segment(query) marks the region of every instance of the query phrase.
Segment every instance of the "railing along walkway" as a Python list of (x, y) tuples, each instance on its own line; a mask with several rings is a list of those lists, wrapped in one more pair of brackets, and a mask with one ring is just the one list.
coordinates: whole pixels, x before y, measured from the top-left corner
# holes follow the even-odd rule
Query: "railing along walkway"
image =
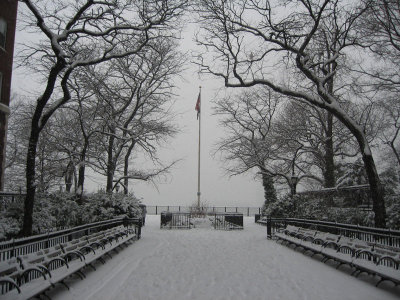
[(141, 219), (132, 219), (117, 218), (109, 220), (97, 222), (79, 226), (68, 229), (22, 238), (9, 240), (11, 241), (0, 242), (0, 262), (17, 256), (32, 253), (37, 251), (55, 246), (62, 243), (68, 242), (74, 239), (97, 232), (119, 226), (124, 224), (124, 222), (129, 222), (135, 225), (136, 234), (140, 237), (142, 222), (141, 224)]
[(218, 213), (241, 213), (245, 216), (253, 216), (261, 213), (261, 207), (242, 207), (236, 206), (232, 207), (224, 206), (202, 207), (198, 208), (199, 207), (183, 206), (164, 206), (146, 205), (147, 214), (152, 215), (158, 215), (164, 212), (172, 212), (193, 213), (197, 213), (201, 212), (202, 213), (215, 215), (213, 214)]
[(267, 233), (269, 237), (273, 236), (276, 231), (281, 228), (286, 228), (287, 225), (291, 225), (303, 228), (316, 230), (343, 236), (350, 238), (354, 238), (368, 242), (400, 248), (400, 231), (396, 230), (378, 228), (355, 225), (332, 222), (323, 221), (292, 218), (265, 218), (256, 221), (262, 225), (267, 226)]
[[(49, 288), (54, 287), (56, 283), (60, 283), (69, 288), (64, 280), (70, 276), (76, 274), (83, 279), (85, 278), (83, 270), (89, 267), (96, 270), (94, 264), (98, 261), (105, 263), (104, 256), (111, 257), (111, 251), (118, 252), (116, 248), (122, 248), (140, 237), (141, 219), (121, 219), (113, 220), (108, 225), (116, 225), (109, 228), (97, 224), (90, 229), (101, 229), (88, 235), (81, 235), (82, 227), (67, 235), (72, 238), (67, 242), (61, 242), (56, 245), (23, 255), (19, 255), (6, 261), (0, 262), (0, 274), (1, 294), (10, 299), (29, 299), (33, 297), (39, 297), (46, 292)], [(31, 246), (25, 249), (32, 249)], [(59, 236), (65, 236), (64, 233)], [(24, 239), (25, 242), (30, 239)]]
[(314, 255), (322, 256), (322, 262), (335, 261), (338, 269), (341, 265), (347, 265), (353, 269), (352, 275), (357, 276), (364, 273), (381, 278), (376, 285), (377, 286), (384, 281), (392, 281), (396, 286), (400, 284), (400, 275), (399, 271), (400, 259), (400, 231), (337, 223), (312, 220), (308, 220), (291, 218), (284, 219), (272, 218), (261, 219), (255, 222), (267, 226), (267, 236), (282, 241), (288, 245), (294, 245), (295, 250), (298, 248), (303, 249), (303, 253), (310, 252)]

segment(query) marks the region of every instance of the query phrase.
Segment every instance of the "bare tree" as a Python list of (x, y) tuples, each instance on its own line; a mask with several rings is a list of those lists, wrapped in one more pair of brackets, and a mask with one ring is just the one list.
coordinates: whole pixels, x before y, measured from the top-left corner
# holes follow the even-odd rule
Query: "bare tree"
[(276, 194), (271, 173), (268, 166), (273, 158), (275, 150), (273, 128), (274, 116), (277, 109), (277, 95), (269, 90), (261, 88), (248, 90), (245, 90), (238, 95), (225, 98), (215, 102), (215, 114), (221, 117), (220, 123), (225, 129), (227, 134), (217, 143), (217, 152), (222, 152), (227, 172), (232, 175), (237, 175), (248, 171), (254, 168), (258, 169), (259, 174), (261, 174), (265, 200), (266, 203), (276, 201)]
[[(106, 191), (111, 192), (116, 185), (114, 177), (120, 166), (124, 164), (124, 191), (127, 193), (129, 176), (129, 162), (134, 147), (139, 147), (149, 153), (155, 162), (158, 141), (171, 136), (176, 133), (176, 129), (171, 123), (173, 116), (168, 108), (172, 103), (173, 78), (178, 75), (185, 60), (176, 50), (177, 44), (166, 39), (161, 44), (154, 45), (152, 49), (132, 58), (117, 59), (105, 68), (89, 68), (86, 73), (88, 79), (88, 89), (92, 90), (97, 100), (96, 104), (100, 112), (97, 117), (99, 124), (98, 132), (104, 137), (98, 141), (98, 155), (94, 158), (97, 163), (92, 163), (96, 170), (106, 176), (107, 180)], [(138, 173), (131, 177), (139, 180)]]
[(359, 152), (354, 138), (344, 125), (326, 111), (310, 105), (306, 103), (293, 102), (289, 102), (282, 111), (277, 123), (277, 133), (285, 140), (289, 141), (293, 140), (298, 142), (297, 147), (301, 146), (301, 151), (308, 159), (304, 161), (311, 166), (308, 167), (314, 175), (313, 179), (321, 184), (326, 188), (335, 187), (340, 184), (343, 177), (342, 170), (338, 170), (337, 166), (345, 159), (348, 163), (358, 158)]
[[(57, 115), (54, 119), (49, 121), (50, 126), (44, 129), (38, 142), (38, 149), (36, 158), (37, 166), (37, 190), (44, 191), (59, 187), (60, 182), (65, 174), (66, 166), (69, 160), (69, 153), (66, 151), (67, 143), (71, 141), (73, 135), (69, 134), (70, 140), (66, 140), (60, 137), (59, 131), (65, 128), (71, 128), (71, 124), (67, 124), (64, 117)], [(13, 101), (12, 106), (13, 111), (9, 118), (10, 123), (9, 126), (7, 151), (8, 161), (6, 168), (7, 179), (6, 184), (9, 190), (19, 191), (25, 190), (21, 183), (24, 176), (29, 134), (32, 116), (34, 108), (31, 102), (27, 99), (19, 97)]]
[(32, 216), (36, 187), (36, 164), (35, 160), (40, 133), (54, 112), (68, 102), (71, 98), (68, 81), (75, 69), (86, 66), (91, 66), (115, 59), (134, 55), (155, 43), (164, 37), (173, 35), (173, 30), (186, 5), (186, 1), (151, 0), (147, 1), (118, 0), (109, 2), (93, 0), (64, 1), (56, 0), (35, 2), (30, 0), (23, 0), (29, 12), (24, 19), (30, 29), (37, 29), (44, 38), (38, 44), (27, 46), (23, 62), (31, 66), (42, 74), (45, 87), (41, 95), (37, 99), (30, 132), (26, 169), (26, 188), (27, 194), (24, 207), (24, 220), (21, 235), (30, 235), (32, 231)]
[[(197, 42), (207, 50), (199, 55), (198, 63), (202, 72), (210, 73), (223, 79), (226, 87), (250, 87), (256, 85), (263, 85), (292, 98), (327, 110), (347, 127), (357, 140), (364, 163), (370, 186), (376, 227), (386, 227), (385, 206), (382, 186), (376, 168), (370, 146), (362, 128), (343, 107), (342, 103), (352, 101), (344, 96), (340, 98), (333, 93), (329, 84), (331, 79), (345, 62), (345, 54), (358, 44), (358, 36), (355, 28), (359, 19), (368, 8), (361, 2), (350, 3), (330, 0), (318, 1), (256, 1), (252, 0), (224, 1), (198, 0), (197, 5), (202, 25), (202, 35), (198, 35)], [(320, 49), (322, 39), (324, 39), (324, 48)], [(329, 52), (324, 51), (328, 47)]]
[(29, 124), (31, 115), (29, 110), (24, 103), (24, 99), (20, 99), (18, 95), (13, 95), (10, 105), (11, 112), (8, 121), (8, 125), (6, 155), (7, 159), (5, 167), (5, 177), (6, 181), (4, 183), (7, 191), (17, 191), (22, 190), (21, 182), (24, 180), (24, 170), (25, 166), (27, 149), (27, 143), (29, 128)]
[(375, 60), (373, 65), (361, 62), (355, 69), (357, 73), (356, 83), (363, 88), (362, 92), (369, 95), (379, 108), (382, 115), (383, 131), (380, 137), (383, 144), (392, 152), (399, 167), (400, 167), (400, 108), (399, 103), (400, 85), (400, 4), (398, 0), (373, 0), (365, 2), (369, 3), (369, 9), (362, 19), (362, 25), (359, 29), (360, 33), (363, 37), (362, 42), (362, 46), (373, 54)]

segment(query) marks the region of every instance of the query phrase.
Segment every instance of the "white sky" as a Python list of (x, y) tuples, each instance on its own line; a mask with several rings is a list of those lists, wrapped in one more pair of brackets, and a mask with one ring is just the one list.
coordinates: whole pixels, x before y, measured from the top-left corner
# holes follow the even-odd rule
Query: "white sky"
[[(202, 98), (201, 175), (201, 200), (211, 206), (244, 206), (259, 207), (264, 203), (263, 190), (260, 180), (254, 181), (254, 174), (243, 176), (229, 177), (225, 173), (218, 155), (213, 159), (212, 155), (215, 143), (224, 135), (223, 129), (219, 127), (216, 116), (212, 116), (212, 102), (218, 90), (224, 86), (222, 80), (211, 78), (200, 80), (197, 74), (197, 67), (188, 63), (187, 69), (183, 75), (183, 79), (177, 79), (175, 111), (181, 114), (175, 119), (181, 131), (170, 143), (165, 149), (160, 149), (159, 156), (167, 163), (176, 159), (181, 159), (168, 176), (167, 180), (157, 183), (157, 189), (153, 184), (136, 181), (130, 182), (130, 187), (139, 198), (143, 198), (143, 203), (150, 205), (189, 205), (197, 203), (197, 164), (198, 142), (198, 122), (196, 118), (195, 106), (200, 86), (202, 86)], [(12, 92), (19, 94), (29, 94), (29, 90), (38, 90), (38, 85), (31, 76), (21, 69), (14, 70), (12, 85)], [(182, 48), (185, 52), (194, 49), (195, 45), (193, 41), (194, 27), (189, 25), (183, 35)], [(105, 186), (105, 178), (94, 178), (86, 178), (85, 190), (94, 191)], [(16, 32), (16, 44), (20, 43), (28, 36), (22, 32)]]

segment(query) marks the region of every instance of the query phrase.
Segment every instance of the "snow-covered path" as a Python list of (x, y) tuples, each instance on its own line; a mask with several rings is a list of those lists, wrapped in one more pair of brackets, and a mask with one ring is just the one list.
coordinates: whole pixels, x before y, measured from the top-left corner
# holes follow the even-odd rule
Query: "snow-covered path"
[(347, 270), (342, 271), (272, 241), (266, 239), (266, 229), (254, 223), (254, 218), (245, 218), (245, 229), (241, 231), (220, 231), (204, 228), (197, 228), (189, 230), (159, 230), (159, 216), (148, 216), (143, 230), (142, 239), (121, 251), (104, 265), (98, 265), (96, 272), (88, 270), (86, 279), (82, 280), (75, 279), (71, 281), (71, 291), (59, 287), (48, 294), (54, 299), (136, 299), (140, 300), (155, 299), (169, 300), (192, 299), (252, 299), (364, 299), (399, 299), (400, 289), (391, 288), (392, 283), (382, 284), (382, 288), (376, 288), (369, 281), (368, 277), (357, 279), (349, 275)]

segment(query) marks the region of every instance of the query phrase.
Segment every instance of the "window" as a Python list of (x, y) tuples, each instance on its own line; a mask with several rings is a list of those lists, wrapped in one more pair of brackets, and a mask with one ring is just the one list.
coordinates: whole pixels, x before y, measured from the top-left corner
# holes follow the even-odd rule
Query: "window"
[(5, 20), (1, 18), (0, 19), (0, 47), (5, 48), (6, 40), (7, 24)]

